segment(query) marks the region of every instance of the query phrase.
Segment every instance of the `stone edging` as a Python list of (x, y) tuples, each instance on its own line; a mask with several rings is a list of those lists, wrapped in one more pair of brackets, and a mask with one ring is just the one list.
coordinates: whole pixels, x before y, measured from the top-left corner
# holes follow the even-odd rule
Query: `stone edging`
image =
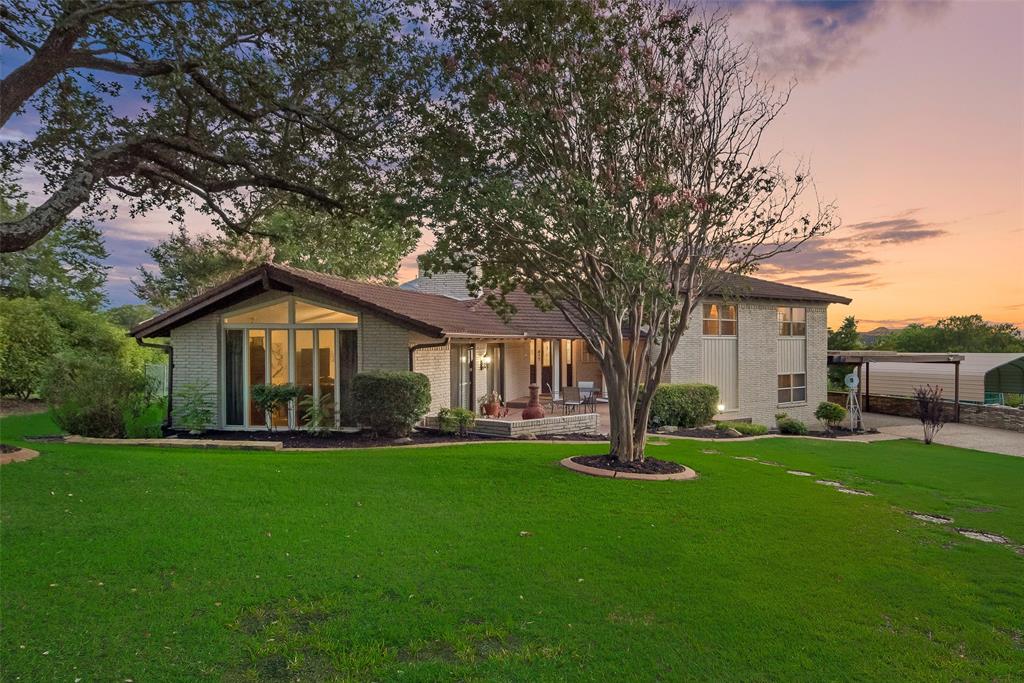
[(621, 472), (592, 467), (573, 462), (572, 456), (560, 461), (560, 465), (570, 470), (592, 476), (610, 478), (657, 481), (673, 480), (678, 481), (688, 481), (697, 479), (698, 475), (695, 471), (685, 466), (683, 471), (669, 474), (652, 474)]
[(0, 453), (0, 465), (29, 460), (38, 456), (40, 452), (22, 447), (15, 451), (6, 453)]
[(278, 441), (225, 440), (217, 439), (133, 438), (124, 439), (114, 438), (85, 437), (76, 435), (71, 435), (64, 438), (65, 443), (95, 445), (128, 446), (145, 446), (206, 449), (254, 450), (259, 451), (279, 451), (283, 449), (283, 443)]

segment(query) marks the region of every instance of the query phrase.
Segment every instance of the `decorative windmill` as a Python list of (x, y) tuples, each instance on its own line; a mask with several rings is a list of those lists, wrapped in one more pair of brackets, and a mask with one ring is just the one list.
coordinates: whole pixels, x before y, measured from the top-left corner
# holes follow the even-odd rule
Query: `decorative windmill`
[(862, 423), (862, 418), (861, 409), (858, 396), (859, 376), (854, 373), (848, 373), (844, 379), (844, 383), (848, 390), (848, 394), (846, 406), (847, 411), (850, 418), (850, 431), (856, 431)]

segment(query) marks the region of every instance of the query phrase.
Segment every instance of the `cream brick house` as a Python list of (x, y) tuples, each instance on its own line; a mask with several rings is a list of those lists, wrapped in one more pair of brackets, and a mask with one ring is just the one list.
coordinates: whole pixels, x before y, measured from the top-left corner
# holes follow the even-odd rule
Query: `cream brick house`
[[(172, 406), (180, 405), (180, 388), (189, 383), (201, 386), (215, 412), (212, 427), (226, 429), (263, 429), (264, 417), (250, 399), (250, 387), (263, 383), (294, 383), (334, 407), (336, 425), (347, 424), (350, 379), (359, 371), (411, 369), (426, 374), (431, 381), (431, 412), (454, 405), (476, 409), (479, 399), (493, 389), (510, 401), (526, 396), (531, 382), (556, 395), (562, 388), (590, 381), (599, 391), (602, 385), (600, 368), (575, 329), (558, 311), (540, 311), (521, 292), (512, 295), (518, 311), (509, 323), (502, 321), (483, 301), (467, 296), (464, 283), (456, 278), (418, 279), (399, 288), (352, 281), (269, 263), (251, 270), (178, 307), (141, 323), (130, 333), (138, 339), (170, 337)], [(728, 301), (710, 296), (697, 308), (668, 371), (667, 382), (706, 382), (719, 386), (722, 419), (748, 419), (771, 426), (778, 411), (809, 421), (817, 403), (826, 399), (827, 305), (850, 302), (843, 297), (753, 278), (737, 278)], [(277, 426), (300, 426), (297, 410), (273, 416)]]

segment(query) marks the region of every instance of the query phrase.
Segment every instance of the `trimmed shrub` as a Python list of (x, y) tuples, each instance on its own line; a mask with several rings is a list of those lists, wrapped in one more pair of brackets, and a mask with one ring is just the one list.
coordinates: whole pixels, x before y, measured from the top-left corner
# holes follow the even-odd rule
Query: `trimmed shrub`
[(293, 384), (258, 384), (251, 387), (252, 400), (264, 412), (265, 423), (268, 430), (274, 431), (273, 419), (274, 413), (282, 409), (286, 409), (289, 403), (300, 396), (302, 392), (301, 388)]
[(722, 430), (733, 429), (742, 434), (748, 436), (762, 435), (767, 433), (768, 429), (766, 426), (754, 423), (740, 422), (727, 422), (717, 422), (715, 425), (716, 430)]
[(125, 438), (159, 438), (163, 436), (163, 428), (167, 407), (167, 397), (161, 397), (148, 405), (139, 415), (127, 414), (125, 418)]
[(427, 413), (430, 403), (430, 384), (426, 375), (408, 371), (371, 371), (356, 374), (352, 383), (353, 411), (357, 421), (379, 435), (397, 437), (407, 436), (418, 421)]
[(140, 370), (99, 357), (65, 351), (54, 358), (43, 382), (42, 395), (50, 407), (55, 422), (67, 432), (85, 436), (123, 438), (127, 432), (127, 424), (138, 419), (152, 403), (149, 381)]
[(806, 425), (801, 421), (788, 416), (785, 416), (777, 420), (777, 428), (781, 434), (792, 435), (808, 435), (808, 429)]
[(823, 401), (817, 407), (815, 411), (814, 416), (820, 421), (830, 430), (842, 422), (847, 414), (847, 410), (842, 406), (833, 402)]
[(438, 412), (438, 417), (439, 429), (442, 433), (461, 436), (465, 436), (475, 425), (476, 416), (474, 412), (462, 407), (444, 408)]
[(717, 412), (718, 390), (714, 385), (702, 384), (663, 384), (658, 386), (652, 400), (649, 424), (653, 427), (672, 425), (684, 428), (694, 428), (708, 424)]

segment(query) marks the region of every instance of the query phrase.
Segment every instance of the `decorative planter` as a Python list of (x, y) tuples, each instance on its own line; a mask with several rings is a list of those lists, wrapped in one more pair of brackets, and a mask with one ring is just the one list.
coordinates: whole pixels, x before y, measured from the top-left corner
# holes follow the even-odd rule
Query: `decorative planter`
[(546, 414), (539, 400), (539, 386), (536, 384), (529, 384), (530, 395), (528, 403), (522, 414), (522, 419), (526, 420), (544, 418)]
[(483, 409), (485, 414), (490, 417), (499, 417), (501, 409), (501, 404), (497, 402), (489, 403), (483, 405)]

